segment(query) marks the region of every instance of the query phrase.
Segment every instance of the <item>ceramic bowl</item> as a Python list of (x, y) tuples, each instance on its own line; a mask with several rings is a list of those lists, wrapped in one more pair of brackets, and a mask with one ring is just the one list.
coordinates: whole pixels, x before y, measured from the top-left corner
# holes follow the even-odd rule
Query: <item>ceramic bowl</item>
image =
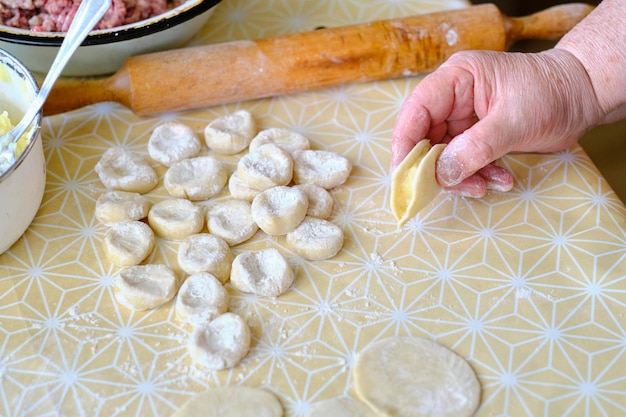
[[(44, 193), (46, 178), (46, 168), (40, 129), (42, 116), (40, 111), (30, 130), (28, 144), (14, 163), (0, 174), (0, 254), (9, 249), (25, 232), (34, 218), (41, 204)], [(38, 92), (38, 85), (32, 73), (18, 59), (0, 49), (0, 113), (6, 110), (13, 124), (17, 124)]]
[[(109, 29), (92, 31), (76, 52), (63, 71), (63, 76), (94, 76), (114, 73), (129, 56), (181, 47), (189, 41), (207, 21), (220, 0), (189, 0), (179, 6), (158, 16), (132, 24)], [(33, 72), (46, 73), (50, 67), (64, 38), (64, 33), (48, 32), (37, 32), (0, 25), (0, 49), (4, 49), (18, 58)]]

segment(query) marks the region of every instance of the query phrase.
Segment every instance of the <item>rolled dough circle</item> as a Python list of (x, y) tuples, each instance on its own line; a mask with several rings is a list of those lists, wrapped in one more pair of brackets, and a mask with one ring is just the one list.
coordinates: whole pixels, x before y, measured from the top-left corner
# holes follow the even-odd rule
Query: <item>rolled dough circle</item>
[(378, 341), (368, 346), (360, 352), (353, 369), (353, 378), (357, 396), (380, 414), (391, 416), (414, 417), (469, 417), (473, 415), (478, 406), (480, 397), (480, 384), (471, 366), (460, 356), (443, 346), (431, 340), (417, 337), (393, 337)]
[(194, 396), (185, 403), (172, 417), (223, 417), (227, 416), (248, 417), (283, 417), (283, 412), (282, 405), (276, 396), (271, 392), (257, 388), (238, 386), (224, 386), (210, 389), (202, 392)]

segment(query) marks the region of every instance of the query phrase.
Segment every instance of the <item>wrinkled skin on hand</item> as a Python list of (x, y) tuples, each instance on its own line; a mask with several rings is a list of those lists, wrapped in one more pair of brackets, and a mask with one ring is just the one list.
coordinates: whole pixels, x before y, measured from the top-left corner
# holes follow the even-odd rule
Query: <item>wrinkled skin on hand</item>
[(433, 144), (443, 142), (448, 143), (436, 166), (437, 181), (448, 191), (465, 196), (482, 197), (488, 189), (507, 192), (513, 185), (513, 177), (508, 171), (492, 163), (509, 152), (550, 152), (562, 150), (572, 145), (590, 128), (602, 121), (604, 113), (600, 108), (590, 78), (580, 61), (566, 50), (552, 49), (532, 54), (486, 51), (468, 51), (455, 54), (437, 70), (424, 78), (405, 101), (398, 116), (391, 143), (392, 167), (396, 167), (420, 139), (429, 138)]

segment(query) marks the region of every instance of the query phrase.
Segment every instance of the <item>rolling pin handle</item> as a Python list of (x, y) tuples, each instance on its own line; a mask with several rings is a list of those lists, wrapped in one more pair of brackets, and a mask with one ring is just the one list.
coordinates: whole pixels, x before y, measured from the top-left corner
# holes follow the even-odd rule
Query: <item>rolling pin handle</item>
[(552, 7), (524, 17), (511, 17), (503, 16), (507, 37), (507, 44), (510, 45), (520, 40), (558, 40), (593, 10), (594, 6), (583, 3), (571, 3)]

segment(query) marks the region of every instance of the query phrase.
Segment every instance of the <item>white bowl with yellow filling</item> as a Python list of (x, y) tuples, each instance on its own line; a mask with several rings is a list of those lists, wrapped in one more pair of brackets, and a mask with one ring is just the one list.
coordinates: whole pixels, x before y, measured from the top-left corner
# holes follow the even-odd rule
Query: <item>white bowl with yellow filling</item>
[[(17, 158), (13, 164), (0, 164), (0, 254), (6, 251), (25, 233), (35, 216), (41, 204), (45, 188), (46, 168), (40, 129), (42, 116), (40, 112), (27, 133), (21, 138), (15, 151)], [(0, 135), (18, 122), (34, 99), (38, 91), (38, 84), (27, 68), (18, 60), (0, 48)]]

